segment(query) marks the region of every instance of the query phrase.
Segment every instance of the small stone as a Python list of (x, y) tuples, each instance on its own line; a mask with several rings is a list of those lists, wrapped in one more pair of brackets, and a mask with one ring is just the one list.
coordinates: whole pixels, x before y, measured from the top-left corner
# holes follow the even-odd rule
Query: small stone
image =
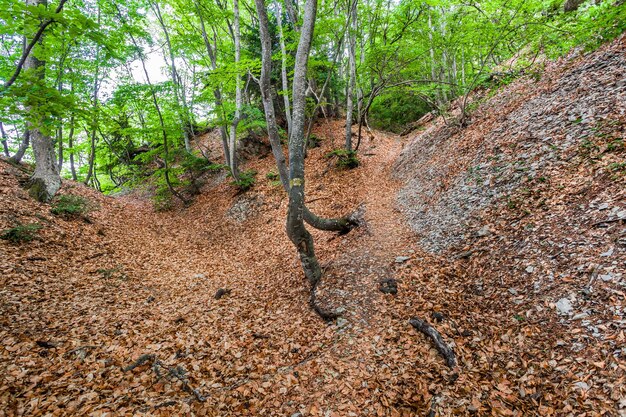
[(607, 210), (609, 208), (609, 204), (607, 203), (603, 203), (598, 206), (598, 210)]
[(526, 270), (527, 273), (530, 273), (534, 272), (535, 269), (534, 266), (530, 265), (528, 266), (527, 266), (525, 270)]
[(395, 260), (396, 263), (403, 263), (409, 260), (410, 258), (411, 257), (403, 256), (397, 256)]
[(578, 381), (580, 382), (576, 382), (574, 385), (578, 388), (585, 391), (589, 390), (590, 387), (589, 386), (586, 382), (582, 381)]
[(613, 279), (613, 275), (610, 273), (606, 274), (603, 274), (598, 276), (602, 281), (607, 282), (611, 281)]
[(292, 413), (291, 417), (303, 417), (303, 414), (299, 412), (297, 412), (293, 414)]
[(335, 310), (336, 314), (342, 314), (346, 312), (346, 308), (342, 306), (343, 307), (340, 307)]
[(480, 237), (485, 237), (491, 234), (491, 231), (488, 226), (485, 225), (480, 229), (477, 231), (477, 236)]
[(509, 287), (508, 292), (513, 295), (517, 295), (518, 293), (518, 291), (514, 288), (510, 288)]
[(613, 255), (614, 249), (612, 246), (608, 251), (605, 252), (600, 254), (601, 257), (609, 257)]
[(617, 212), (616, 215), (619, 219), (626, 219), (626, 210), (624, 210)]
[(337, 318), (336, 323), (337, 327), (341, 328), (345, 327), (348, 323), (348, 320), (342, 317), (338, 317), (340, 318)]
[(567, 298), (561, 298), (561, 299), (557, 301), (556, 306), (555, 304), (558, 313), (561, 314), (571, 314), (573, 307), (570, 300)]
[(573, 316), (571, 320), (580, 320), (589, 316), (590, 315), (586, 312), (581, 312), (583, 313), (579, 313)]
[(206, 279), (206, 275), (199, 273), (200, 274), (196, 274), (195, 273), (194, 278), (199, 279)]

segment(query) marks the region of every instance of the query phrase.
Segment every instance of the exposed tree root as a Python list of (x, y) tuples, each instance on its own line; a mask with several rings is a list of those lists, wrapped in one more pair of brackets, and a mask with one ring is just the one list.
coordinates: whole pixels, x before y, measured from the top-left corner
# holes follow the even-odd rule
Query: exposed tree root
[(410, 324), (425, 335), (431, 339), (435, 347), (444, 358), (448, 367), (453, 368), (457, 367), (456, 357), (454, 352), (450, 346), (445, 342), (438, 331), (427, 322), (416, 317), (414, 317), (409, 320)]
[(309, 303), (311, 307), (323, 320), (328, 322), (338, 318), (342, 315), (333, 311), (329, 311), (324, 309), (317, 304), (316, 295), (316, 289), (318, 285), (321, 280), (319, 280), (314, 284), (312, 286), (310, 292), (310, 298)]

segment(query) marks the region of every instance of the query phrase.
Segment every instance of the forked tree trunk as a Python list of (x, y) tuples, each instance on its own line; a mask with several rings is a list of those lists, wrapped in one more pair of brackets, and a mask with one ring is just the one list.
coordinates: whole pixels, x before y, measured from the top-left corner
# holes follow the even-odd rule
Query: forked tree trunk
[[(269, 30), (269, 22), (265, 5), (263, 0), (255, 0), (257, 11), (259, 18), (259, 29), (261, 41), (262, 53), (262, 62), (261, 75), (259, 81), (261, 94), (265, 115), (269, 139), (282, 185), (286, 192), (290, 191), (288, 169), (277, 128), (274, 105), (271, 94), (271, 86), (270, 82), (272, 53), (271, 48), (271, 38)], [(357, 221), (350, 216), (329, 219), (318, 217), (304, 205), (303, 212), (304, 220), (311, 226), (320, 230), (329, 231), (336, 231), (342, 233), (346, 233), (358, 225)]]
[(305, 227), (304, 222), (305, 183), (304, 170), (304, 149), (305, 143), (304, 136), (305, 114), (306, 74), (309, 56), (315, 24), (317, 5), (317, 0), (307, 0), (304, 7), (304, 14), (300, 34), (300, 38), (295, 60), (293, 83), (293, 99), (292, 130), (289, 136), (289, 199), (286, 230), (291, 241), (296, 246), (304, 273), (310, 284), (315, 287), (321, 278), (322, 272), (315, 254), (313, 238)]
[[(61, 186), (61, 179), (57, 169), (53, 145), (51, 137), (43, 132), (41, 128), (43, 124), (43, 116), (40, 111), (36, 106), (29, 106), (27, 110), (31, 115), (33, 122), (27, 122), (27, 129), (29, 130), (35, 159), (35, 170), (31, 178), (29, 192), (31, 196), (39, 201), (46, 202), (52, 199)], [(45, 61), (36, 58), (36, 54), (30, 54), (26, 59), (24, 65), (25, 72), (31, 72), (34, 79), (41, 83), (45, 83)], [(27, 6), (40, 6), (47, 7), (46, 0), (26, 0)], [(40, 43), (44, 40), (42, 36)]]

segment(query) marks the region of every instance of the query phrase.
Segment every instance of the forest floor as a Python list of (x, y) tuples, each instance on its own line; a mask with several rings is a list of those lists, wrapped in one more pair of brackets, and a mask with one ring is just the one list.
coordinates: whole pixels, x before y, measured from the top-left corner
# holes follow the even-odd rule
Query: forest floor
[[(558, 416), (626, 415), (625, 382), (624, 261), (623, 176), (592, 175), (623, 159), (624, 147), (610, 152), (591, 167), (586, 158), (575, 165), (544, 168), (563, 173), (565, 186), (544, 190), (542, 198), (559, 202), (561, 209), (534, 211), (524, 217), (500, 197), (484, 202), (470, 220), (463, 218), (467, 237), (459, 240), (428, 213), (428, 207), (410, 211), (419, 203), (407, 201), (407, 177), (427, 178), (418, 166), (430, 154), (433, 137), (451, 145), (437, 153), (438, 162), (459, 158), (458, 167), (446, 167), (443, 174), (428, 164), (430, 178), (438, 188), (426, 192), (443, 217), (467, 184), (454, 182), (474, 161), (461, 159), (464, 154), (487, 155), (479, 138), (499, 135), (494, 121), (516, 120), (514, 112), (531, 98), (526, 91), (533, 82), (520, 80), (481, 106), (472, 125), (458, 132), (436, 120), (413, 138), (375, 132), (361, 144), (359, 168), (338, 171), (324, 155), (342, 143), (343, 122), (323, 120), (314, 130), (322, 140), (321, 148), (310, 149), (307, 161), (307, 202), (317, 215), (336, 216), (359, 210), (363, 223), (345, 236), (312, 230), (325, 274), (317, 296), (323, 306), (343, 314), (333, 323), (324, 323), (308, 306), (309, 290), (294, 249), (284, 232), (287, 201), (285, 193), (265, 176), (274, 169), (272, 157), (251, 159), (244, 168), (257, 170), (257, 185), (241, 195), (219, 173), (209, 178), (191, 207), (155, 212), (152, 202), (136, 193), (122, 197), (105, 197), (77, 183), (65, 182), (61, 193), (86, 196), (94, 206), (86, 218), (61, 218), (50, 213), (50, 206), (32, 201), (20, 184), (28, 177), (23, 171), (0, 161), (0, 231), (20, 223), (43, 225), (34, 241), (18, 244), (0, 240), (0, 416), (35, 415), (381, 416), (450, 415)], [(571, 71), (603, 71), (617, 77), (623, 62), (616, 58), (604, 68), (583, 67), (625, 50), (623, 39), (590, 56), (574, 58), (547, 67), (537, 92), (556, 92)], [(537, 235), (557, 243), (564, 232), (592, 241), (587, 252), (579, 252), (584, 244), (559, 247), (568, 258), (581, 255), (584, 261), (549, 266), (531, 244)], [(450, 370), (428, 340), (407, 322), (414, 315), (432, 323), (456, 351), (460, 367)], [(570, 208), (594, 211), (584, 220), (585, 230), (554, 230), (554, 223), (564, 225), (571, 220)], [(610, 135), (624, 135), (623, 100), (607, 109), (613, 115)], [(568, 185), (587, 178), (611, 207), (599, 209), (598, 197)], [(397, 295), (380, 293), (381, 280), (397, 279)], [(550, 224), (542, 233), (528, 233), (527, 216), (535, 224)], [(535, 267), (549, 283), (536, 289)], [(527, 184), (507, 182), (512, 195)], [(606, 264), (585, 269), (593, 256)], [(612, 242), (608, 251), (595, 242), (603, 239)], [(216, 300), (217, 289), (227, 289), (231, 292)], [(425, 240), (431, 229), (441, 240)], [(460, 142), (459, 133), (476, 139)], [(519, 260), (521, 252), (537, 256)], [(549, 280), (549, 267), (559, 271)], [(531, 154), (542, 162), (549, 157)], [(437, 196), (450, 201), (439, 205)], [(614, 93), (621, 97), (623, 84)]]

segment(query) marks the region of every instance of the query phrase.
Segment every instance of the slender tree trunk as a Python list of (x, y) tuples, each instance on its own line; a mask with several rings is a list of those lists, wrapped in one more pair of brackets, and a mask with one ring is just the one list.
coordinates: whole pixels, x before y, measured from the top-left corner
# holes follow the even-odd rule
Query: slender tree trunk
[(185, 93), (175, 63), (175, 58), (168, 31), (162, 16), (158, 1), (153, 2), (155, 12), (164, 34), (169, 54), (171, 76), (174, 89), (174, 93), (178, 108), (178, 112), (184, 139), (184, 145), (187, 152), (191, 152), (191, 144), (190, 135), (192, 134), (192, 130)]
[[(434, 81), (438, 79), (436, 69), (435, 52), (433, 42), (433, 27), (431, 13), (430, 8), (428, 11), (428, 26), (429, 30), (428, 34), (429, 40), (429, 47), (431, 70), (431, 79)], [(442, 104), (440, 98), (439, 87), (437, 87), (436, 92), (436, 101), (439, 108)]]
[(315, 254), (313, 239), (304, 224), (305, 179), (304, 172), (304, 142), (306, 75), (308, 61), (315, 24), (317, 5), (317, 0), (306, 0), (298, 47), (295, 60), (293, 84), (293, 99), (292, 130), (289, 136), (289, 199), (286, 230), (290, 239), (297, 249), (305, 276), (313, 288), (318, 284), (322, 275), (321, 269)]
[(241, 78), (239, 73), (240, 53), (240, 28), (239, 5), (238, 0), (233, 0), (234, 18), (234, 33), (235, 55), (236, 77), (236, 106), (235, 113), (230, 128), (229, 146), (230, 156), (230, 162), (231, 174), (235, 180), (239, 180), (239, 174), (237, 165), (236, 148), (236, 139), (237, 127), (241, 117), (242, 99)]
[(345, 140), (345, 149), (348, 151), (352, 151), (352, 135), (353, 109), (354, 105), (353, 100), (356, 78), (356, 24), (355, 20), (356, 16), (356, 0), (353, 3), (349, 2), (348, 4), (350, 8), (349, 12), (351, 16), (351, 24), (349, 24), (347, 28), (349, 35), (349, 78), (346, 97), (346, 117)]
[[(63, 150), (64, 152), (63, 143), (63, 123), (62, 118), (59, 122), (59, 126), (57, 130), (58, 161), (57, 166), (59, 173), (61, 172), (64, 160)], [(59, 81), (58, 90), (61, 93), (63, 89), (62, 79), (60, 77)]]
[[(145, 59), (133, 34), (129, 32), (128, 34), (134, 46), (139, 52), (139, 56), (144, 75), (146, 78), (146, 82), (149, 88), (154, 106), (157, 113), (162, 133), (164, 153), (164, 178), (167, 186), (171, 193), (185, 204), (189, 203), (173, 186), (171, 181), (169, 169), (169, 143), (164, 120), (154, 87), (150, 80), (149, 74), (146, 66)], [(125, 20), (118, 6), (115, 5), (119, 18), (124, 22)]]
[[(228, 142), (228, 135), (225, 127), (223, 123), (225, 119), (225, 115), (223, 113), (222, 97), (220, 89), (216, 87), (213, 92), (215, 100), (216, 109), (222, 112), (220, 116), (221, 122), (219, 126), (220, 133), (226, 165), (230, 167), (231, 166), (230, 159), (230, 154)], [(197, 16), (200, 22), (203, 40), (211, 62), (211, 67), (214, 72), (217, 68), (217, 63), (216, 48), (212, 47), (207, 33), (204, 19), (202, 13), (196, 0), (194, 0), (194, 4)]]
[[(33, 117), (34, 123), (27, 122), (27, 128), (30, 132), (35, 160), (35, 170), (31, 180), (29, 192), (31, 196), (39, 201), (46, 202), (52, 199), (61, 186), (61, 180), (57, 168), (53, 145), (51, 137), (43, 132), (42, 127), (44, 123), (44, 117), (36, 106), (30, 106), (26, 109)], [(36, 57), (36, 54), (29, 54), (24, 63), (24, 68), (27, 72), (32, 71), (35, 79), (41, 83), (45, 83), (45, 62)], [(47, 7), (46, 0), (26, 0), (27, 6), (40, 6)], [(40, 37), (39, 47), (43, 41), (43, 37)]]
[(11, 162), (16, 163), (20, 163), (26, 151), (30, 145), (30, 131), (28, 127), (29, 125), (27, 122), (24, 132), (22, 140), (16, 152), (10, 159)]
[(289, 18), (295, 30), (297, 31), (301, 30), (299, 28), (298, 15), (297, 11), (294, 5), (293, 0), (284, 0), (286, 10)]
[(275, 2), (278, 11), (278, 15), (277, 19), (278, 23), (279, 36), (281, 52), (281, 69), (282, 91), (283, 96), (286, 120), (287, 120), (288, 132), (291, 131), (291, 114), (289, 92), (288, 94), (289, 89), (287, 73), (287, 68), (286, 59), (287, 57), (282, 22), (282, 17), (283, 13), (280, 1)]
[(8, 138), (3, 126), (3, 124), (0, 120), (0, 127), (1, 141), (3, 148), (4, 155), (8, 158), (10, 155), (8, 147), (8, 143), (7, 140)]
[[(90, 151), (88, 165), (88, 172), (84, 182), (88, 186), (90, 181), (94, 177), (95, 165), (96, 143), (97, 138), (98, 116), (99, 105), (98, 97), (100, 84), (99, 82), (100, 60), (100, 48), (99, 44), (96, 48), (96, 65), (93, 83), (92, 108), (93, 109), (92, 122), (90, 137)], [(101, 10), (98, 5), (98, 17), (97, 21), (99, 27), (101, 19)]]
[[(264, 0), (255, 0), (258, 16), (259, 14), (259, 29), (261, 41), (262, 53), (262, 63), (261, 74), (259, 82), (262, 100), (264, 108), (269, 139), (281, 182), (286, 192), (289, 193), (290, 189), (288, 168), (278, 132), (273, 101), (271, 95), (271, 87), (270, 82), (272, 57), (271, 44), (271, 36), (269, 30), (269, 22), (264, 2)], [(341, 233), (346, 233), (358, 225), (356, 221), (349, 216), (329, 219), (319, 217), (314, 214), (304, 205), (303, 210), (304, 220), (313, 227), (320, 230), (331, 231), (337, 231)]]
[(75, 126), (75, 117), (73, 113), (70, 118), (70, 129), (68, 135), (68, 145), (70, 149), (69, 159), (70, 161), (70, 168), (73, 181), (77, 181), (77, 175), (75, 167), (75, 162), (74, 157), (75, 151), (73, 147), (74, 145), (73, 139)]

